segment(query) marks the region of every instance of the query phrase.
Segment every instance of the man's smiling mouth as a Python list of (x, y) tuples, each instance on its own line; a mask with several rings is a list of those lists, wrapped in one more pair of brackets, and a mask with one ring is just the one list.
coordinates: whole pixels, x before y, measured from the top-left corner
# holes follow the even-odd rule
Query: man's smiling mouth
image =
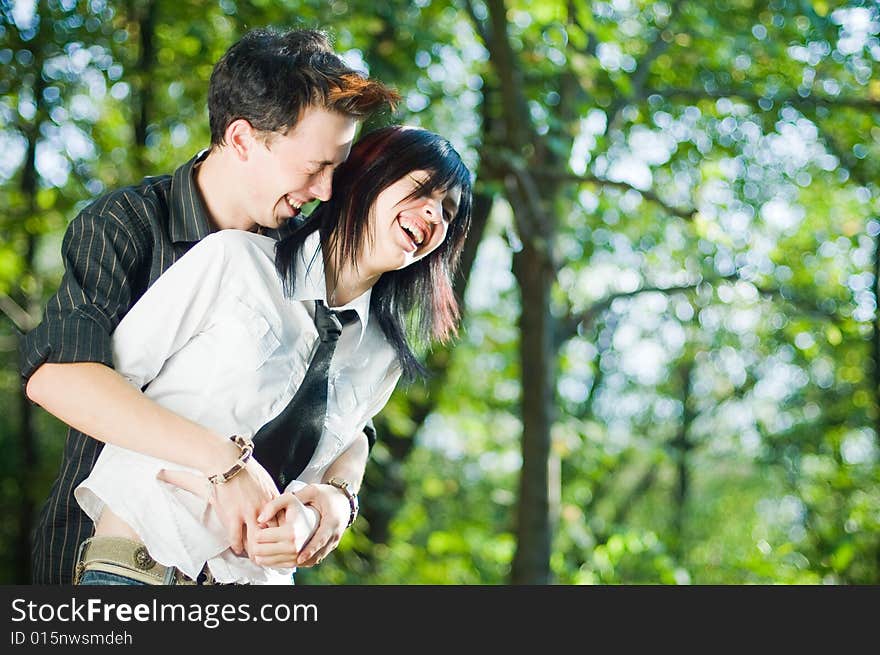
[(294, 216), (298, 215), (300, 213), (303, 203), (299, 201), (295, 201), (289, 194), (284, 197), (286, 203)]

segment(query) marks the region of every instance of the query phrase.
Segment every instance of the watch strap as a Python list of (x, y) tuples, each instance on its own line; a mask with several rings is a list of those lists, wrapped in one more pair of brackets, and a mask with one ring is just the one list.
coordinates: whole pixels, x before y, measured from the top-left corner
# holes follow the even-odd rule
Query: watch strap
[(359, 507), (358, 496), (351, 491), (350, 484), (347, 480), (333, 476), (327, 483), (341, 490), (345, 495), (349, 501), (350, 513), (349, 520), (346, 526), (346, 528), (350, 527), (357, 518)]

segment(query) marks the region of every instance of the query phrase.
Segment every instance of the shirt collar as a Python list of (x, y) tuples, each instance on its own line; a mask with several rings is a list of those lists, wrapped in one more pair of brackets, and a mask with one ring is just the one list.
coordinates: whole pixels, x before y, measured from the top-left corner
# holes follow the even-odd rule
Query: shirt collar
[[(322, 300), (329, 307), (331, 306), (326, 297), (326, 281), (321, 248), (319, 231), (315, 230), (305, 238), (296, 260), (296, 283), (292, 298), (299, 301)], [(330, 308), (335, 311), (352, 309), (357, 313), (359, 320), (359, 334), (357, 343), (358, 347), (362, 340), (368, 324), (372, 287), (362, 294), (343, 306)]]
[(212, 232), (204, 202), (196, 184), (195, 177), (196, 165), (205, 159), (208, 153), (207, 148), (175, 170), (172, 179), (170, 195), (170, 209), (169, 228), (170, 236), (173, 242), (195, 242), (199, 241)]

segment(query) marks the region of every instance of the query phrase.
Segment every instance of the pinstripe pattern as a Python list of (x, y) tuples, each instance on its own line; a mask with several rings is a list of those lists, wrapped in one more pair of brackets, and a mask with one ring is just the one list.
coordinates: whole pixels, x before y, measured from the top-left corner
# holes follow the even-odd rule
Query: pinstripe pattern
[[(139, 185), (120, 189), (99, 198), (83, 210), (69, 226), (62, 245), (65, 272), (59, 290), (48, 302), (42, 323), (24, 337), (21, 370), (25, 380), (44, 362), (97, 362), (113, 366), (109, 336), (124, 315), (150, 285), (196, 242), (211, 232), (207, 217), (193, 178), (193, 169), (200, 154), (169, 175), (147, 178)], [(92, 523), (75, 502), (71, 491), (88, 475), (103, 445), (78, 431), (69, 429), (59, 474), (42, 509), (34, 532), (32, 582), (36, 584), (70, 584), (78, 545), (92, 534)]]

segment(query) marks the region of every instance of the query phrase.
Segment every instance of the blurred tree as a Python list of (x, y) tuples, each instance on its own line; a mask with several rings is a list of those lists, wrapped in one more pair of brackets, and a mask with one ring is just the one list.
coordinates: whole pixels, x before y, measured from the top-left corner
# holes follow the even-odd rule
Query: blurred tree
[[(19, 335), (37, 324), (46, 288), (53, 286), (58, 277), (45, 275), (37, 263), (44, 240), (58, 249), (57, 238), (77, 200), (85, 196), (91, 182), (89, 162), (96, 152), (87, 134), (96, 117), (82, 105), (82, 95), (108, 65), (101, 38), (94, 38), (105, 12), (98, 6), (85, 12), (53, 2), (4, 4), (0, 7), (3, 69), (0, 78), (0, 103), (6, 159), (1, 175), (3, 204), (7, 209), (0, 223), (3, 236), (0, 251), (0, 307), (6, 320), (3, 332), (17, 343)], [(5, 392), (17, 400), (18, 429), (3, 430), (3, 442), (15, 456), (5, 462), (9, 472), (3, 494), (4, 536), (10, 543), (12, 579), (19, 583), (27, 581), (30, 555), (29, 536), (35, 507), (46, 491), (32, 406), (24, 395), (15, 372), (4, 381)], [(16, 371), (17, 361), (10, 358), (7, 370)], [(13, 526), (7, 519), (12, 516), (18, 517)], [(90, 41), (90, 47), (83, 46), (82, 40)]]
[[(715, 351), (722, 346), (711, 295), (714, 286), (722, 302), (732, 302), (724, 279), (738, 278), (735, 289), (771, 297), (786, 315), (827, 315), (820, 305), (824, 292), (812, 284), (801, 290), (785, 288), (763, 255), (766, 243), (797, 227), (806, 212), (826, 220), (821, 203), (797, 203), (798, 189), (845, 183), (876, 142), (864, 144), (864, 137), (876, 123), (878, 100), (867, 88), (878, 53), (876, 6), (842, 2), (837, 10), (795, 2), (717, 2), (714, 7), (689, 2), (536, 3), (489, 0), (463, 3), (485, 45), (503, 97), (496, 126), (503, 133), (497, 172), (513, 211), (515, 274), (521, 291), (520, 354), (522, 365), (523, 464), (520, 487), (513, 582), (548, 582), (554, 466), (552, 433), (557, 347), (575, 336), (579, 318), (578, 297), (588, 275), (595, 275), (602, 252), (587, 256), (609, 224), (615, 233), (603, 238), (616, 256), (638, 253), (621, 283), (638, 294), (664, 289), (653, 280), (677, 275), (665, 265), (648, 267), (647, 256), (674, 248), (683, 254), (671, 258), (701, 291), (700, 332), (684, 341)], [(698, 362), (686, 358), (677, 365), (666, 356), (667, 364), (687, 373), (680, 378), (679, 426), (668, 438), (676, 485), (674, 511), (664, 530), (680, 565), (687, 562), (684, 519), (691, 487), (689, 463), (700, 444), (689, 432), (726, 400), (721, 396), (710, 406), (699, 407)], [(620, 380), (622, 367), (652, 378), (645, 367), (629, 366), (609, 348), (600, 369)], [(623, 387), (615, 389), (595, 371), (589, 395), (591, 410), (600, 380), (621, 404)], [(861, 542), (870, 561), (876, 558), (878, 538), (869, 531)], [(871, 418), (848, 413), (848, 427), (864, 426)], [(602, 195), (578, 193), (572, 184), (598, 186)], [(582, 229), (584, 205), (592, 206), (593, 223)], [(756, 346), (745, 334), (736, 346), (747, 353)], [(864, 565), (865, 581), (877, 576), (876, 563)], [(870, 463), (876, 492), (876, 450), (864, 462)], [(861, 176), (862, 194), (868, 198), (870, 175)], [(742, 224), (749, 215), (763, 218), (765, 225)], [(852, 236), (866, 225), (865, 219), (849, 224)], [(719, 194), (719, 177), (732, 192), (732, 198)], [(848, 546), (839, 560), (851, 561), (855, 548)], [(804, 333), (795, 333), (795, 345), (808, 343)], [(665, 293), (679, 292), (684, 287), (670, 283)], [(603, 423), (613, 425), (613, 416), (604, 412)], [(851, 345), (863, 350), (863, 340), (856, 338)], [(645, 432), (664, 432), (649, 423)], [(572, 226), (582, 239), (570, 239)], [(708, 255), (694, 262), (692, 252)]]

